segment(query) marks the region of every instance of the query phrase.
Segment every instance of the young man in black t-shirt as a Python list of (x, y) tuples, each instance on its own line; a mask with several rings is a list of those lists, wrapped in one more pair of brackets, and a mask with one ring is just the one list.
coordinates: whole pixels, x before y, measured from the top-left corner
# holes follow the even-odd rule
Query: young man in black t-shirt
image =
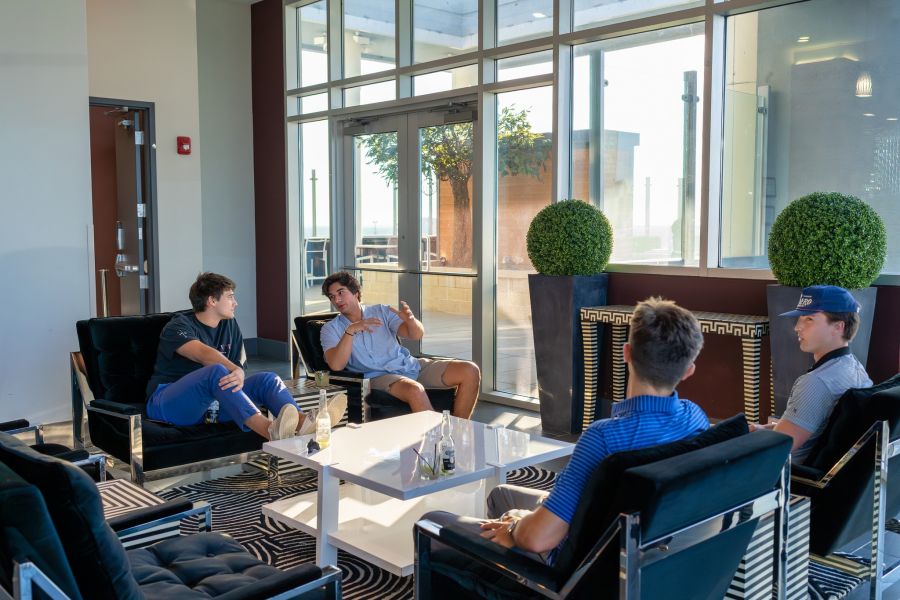
[[(312, 432), (315, 428), (315, 414), (301, 412), (282, 381), (275, 373), (265, 372), (245, 376), (242, 359), (243, 339), (233, 313), (238, 305), (234, 294), (235, 284), (229, 278), (213, 273), (201, 273), (188, 292), (194, 310), (177, 313), (161, 331), (155, 370), (147, 385), (148, 417), (177, 425), (194, 425), (208, 420), (233, 421), (244, 430), (252, 430), (267, 439), (274, 440)], [(330, 400), (328, 408), (333, 424), (341, 419), (346, 409), (346, 395), (340, 394)], [(271, 421), (260, 413), (260, 405), (276, 418)], [(218, 410), (211, 408), (214, 402), (218, 402)]]

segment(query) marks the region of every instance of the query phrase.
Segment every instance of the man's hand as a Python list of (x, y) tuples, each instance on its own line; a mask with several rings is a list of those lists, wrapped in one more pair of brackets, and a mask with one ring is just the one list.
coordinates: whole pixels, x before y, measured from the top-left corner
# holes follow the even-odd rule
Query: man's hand
[(228, 374), (220, 379), (219, 384), (220, 389), (225, 390), (230, 388), (233, 393), (241, 390), (244, 386), (245, 374), (243, 370), (239, 366)]
[(403, 322), (405, 323), (416, 318), (406, 302), (401, 300), (400, 302), (399, 309), (396, 309), (391, 306), (390, 309), (393, 313), (400, 317)]
[(351, 335), (354, 335), (363, 331), (371, 333), (373, 331), (378, 327), (381, 327), (383, 324), (380, 319), (372, 317), (368, 318), (364, 318), (348, 326), (345, 331)]
[(481, 524), (482, 532), (480, 536), (506, 548), (511, 548), (515, 547), (514, 541), (508, 531), (508, 528), (513, 519), (506, 519), (499, 521), (489, 521)]

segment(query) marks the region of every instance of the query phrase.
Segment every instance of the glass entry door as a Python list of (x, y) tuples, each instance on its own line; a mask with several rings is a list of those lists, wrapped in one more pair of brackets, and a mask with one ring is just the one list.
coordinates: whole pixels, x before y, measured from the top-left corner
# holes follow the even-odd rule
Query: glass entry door
[(472, 359), (472, 296), (476, 275), (473, 257), (473, 204), (472, 200), (473, 122), (469, 121), (445, 123), (445, 113), (428, 112), (375, 119), (364, 126), (350, 125), (344, 129), (344, 169), (347, 214), (344, 231), (346, 266), (354, 271), (363, 283), (363, 302), (367, 304), (383, 303), (396, 307), (404, 300), (425, 326), (426, 334), (421, 343), (405, 343), (416, 354)]

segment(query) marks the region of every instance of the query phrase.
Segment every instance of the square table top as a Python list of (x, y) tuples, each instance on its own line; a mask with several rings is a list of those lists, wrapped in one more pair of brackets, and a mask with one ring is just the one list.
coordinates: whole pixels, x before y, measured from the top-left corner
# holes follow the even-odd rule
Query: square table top
[(265, 443), (262, 449), (271, 454), (320, 471), (325, 465), (333, 475), (395, 498), (410, 499), (492, 476), (498, 468), (508, 470), (569, 455), (575, 446), (571, 443), (458, 418), (451, 417), (451, 434), (456, 450), (456, 468), (453, 474), (435, 479), (421, 478), (419, 471), (419, 460), (413, 448), (426, 455), (432, 454), (440, 438), (441, 413), (425, 411), (367, 423), (357, 428), (346, 427), (333, 430), (330, 447), (308, 455), (307, 445), (311, 436), (303, 436)]

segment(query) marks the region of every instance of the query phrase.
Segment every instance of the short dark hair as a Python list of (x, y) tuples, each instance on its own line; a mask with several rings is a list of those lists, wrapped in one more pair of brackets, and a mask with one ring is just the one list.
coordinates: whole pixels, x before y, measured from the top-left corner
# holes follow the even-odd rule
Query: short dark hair
[(858, 330), (860, 322), (860, 318), (858, 312), (848, 312), (838, 313), (823, 311), (823, 312), (829, 324), (840, 322), (844, 323), (843, 339), (848, 342), (852, 340)]
[(194, 313), (199, 313), (205, 310), (208, 298), (212, 297), (219, 300), (224, 292), (236, 290), (236, 285), (233, 280), (223, 275), (210, 272), (204, 272), (199, 274), (189, 291), (189, 297)]
[(356, 295), (358, 299), (361, 299), (361, 284), (352, 274), (346, 271), (340, 271), (330, 274), (324, 281), (322, 285), (322, 294), (328, 298), (329, 293), (329, 289), (334, 283), (339, 283), (348, 289), (352, 293)]
[(631, 349), (631, 364), (636, 375), (653, 387), (672, 389), (680, 382), (687, 370), (697, 357), (703, 345), (703, 338), (698, 321), (691, 312), (678, 306), (674, 302), (656, 297), (651, 297), (637, 305), (632, 315), (629, 337)]

